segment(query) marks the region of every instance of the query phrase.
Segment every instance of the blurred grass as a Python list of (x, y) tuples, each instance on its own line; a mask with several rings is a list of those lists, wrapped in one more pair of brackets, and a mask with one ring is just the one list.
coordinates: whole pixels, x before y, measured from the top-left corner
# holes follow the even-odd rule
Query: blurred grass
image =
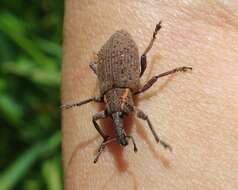
[(63, 11), (63, 0), (46, 0), (40, 1), (30, 0), (26, 1), (20, 0), (1, 0), (0, 13), (0, 145), (0, 190), (36, 190), (40, 189), (59, 190), (63, 189), (62, 177), (61, 154), (60, 146), (61, 142), (60, 129), (60, 110), (58, 109), (60, 104), (60, 72), (62, 33)]

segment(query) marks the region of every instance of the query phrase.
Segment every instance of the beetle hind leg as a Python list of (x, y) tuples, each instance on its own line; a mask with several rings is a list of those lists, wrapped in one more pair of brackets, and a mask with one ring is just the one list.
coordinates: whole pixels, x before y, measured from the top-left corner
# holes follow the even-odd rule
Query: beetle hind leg
[(165, 149), (169, 149), (172, 153), (172, 147), (167, 143), (159, 138), (152, 125), (152, 124), (149, 119), (147, 115), (142, 111), (137, 108), (135, 109), (137, 113), (137, 117), (141, 119), (146, 121), (156, 141), (157, 142), (161, 144)]

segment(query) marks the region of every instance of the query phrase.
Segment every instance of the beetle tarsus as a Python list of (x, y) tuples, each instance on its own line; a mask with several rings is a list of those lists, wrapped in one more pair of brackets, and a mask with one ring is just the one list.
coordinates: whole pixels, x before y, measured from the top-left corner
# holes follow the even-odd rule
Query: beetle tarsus
[(161, 140), (159, 140), (159, 142), (164, 148), (170, 150), (168, 151), (172, 152), (172, 147), (167, 143)]
[(155, 30), (153, 34), (154, 39), (155, 38), (157, 34), (158, 31), (162, 28), (161, 23), (162, 25), (162, 21), (161, 21), (157, 24), (156, 25)]
[(126, 137), (131, 139), (133, 144), (135, 154), (138, 150), (134, 139), (132, 136), (127, 135)]
[(95, 164), (98, 160), (101, 154), (105, 149), (107, 144), (112, 143), (110, 142), (116, 141), (116, 138), (115, 137), (111, 138), (108, 136), (106, 137), (105, 137), (98, 150), (98, 152), (94, 160), (94, 162)]

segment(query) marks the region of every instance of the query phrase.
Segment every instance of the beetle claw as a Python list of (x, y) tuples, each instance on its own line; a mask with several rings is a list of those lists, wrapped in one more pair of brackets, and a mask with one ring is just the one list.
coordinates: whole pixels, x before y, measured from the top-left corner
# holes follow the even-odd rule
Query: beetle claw
[(160, 30), (162, 26), (161, 27), (162, 21), (160, 21), (156, 26), (155, 30), (156, 32)]

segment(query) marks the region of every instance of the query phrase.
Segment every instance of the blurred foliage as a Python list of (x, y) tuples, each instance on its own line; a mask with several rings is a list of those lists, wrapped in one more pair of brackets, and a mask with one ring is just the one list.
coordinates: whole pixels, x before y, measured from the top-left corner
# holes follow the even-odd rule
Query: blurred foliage
[(41, 1), (31, 0), (1, 0), (0, 13), (0, 156), (0, 190), (36, 190), (40, 189), (59, 190), (63, 190), (62, 175), (61, 156), (60, 109), (59, 111), (60, 99), (60, 74), (63, 10), (64, 5), (63, 0), (45, 0)]

